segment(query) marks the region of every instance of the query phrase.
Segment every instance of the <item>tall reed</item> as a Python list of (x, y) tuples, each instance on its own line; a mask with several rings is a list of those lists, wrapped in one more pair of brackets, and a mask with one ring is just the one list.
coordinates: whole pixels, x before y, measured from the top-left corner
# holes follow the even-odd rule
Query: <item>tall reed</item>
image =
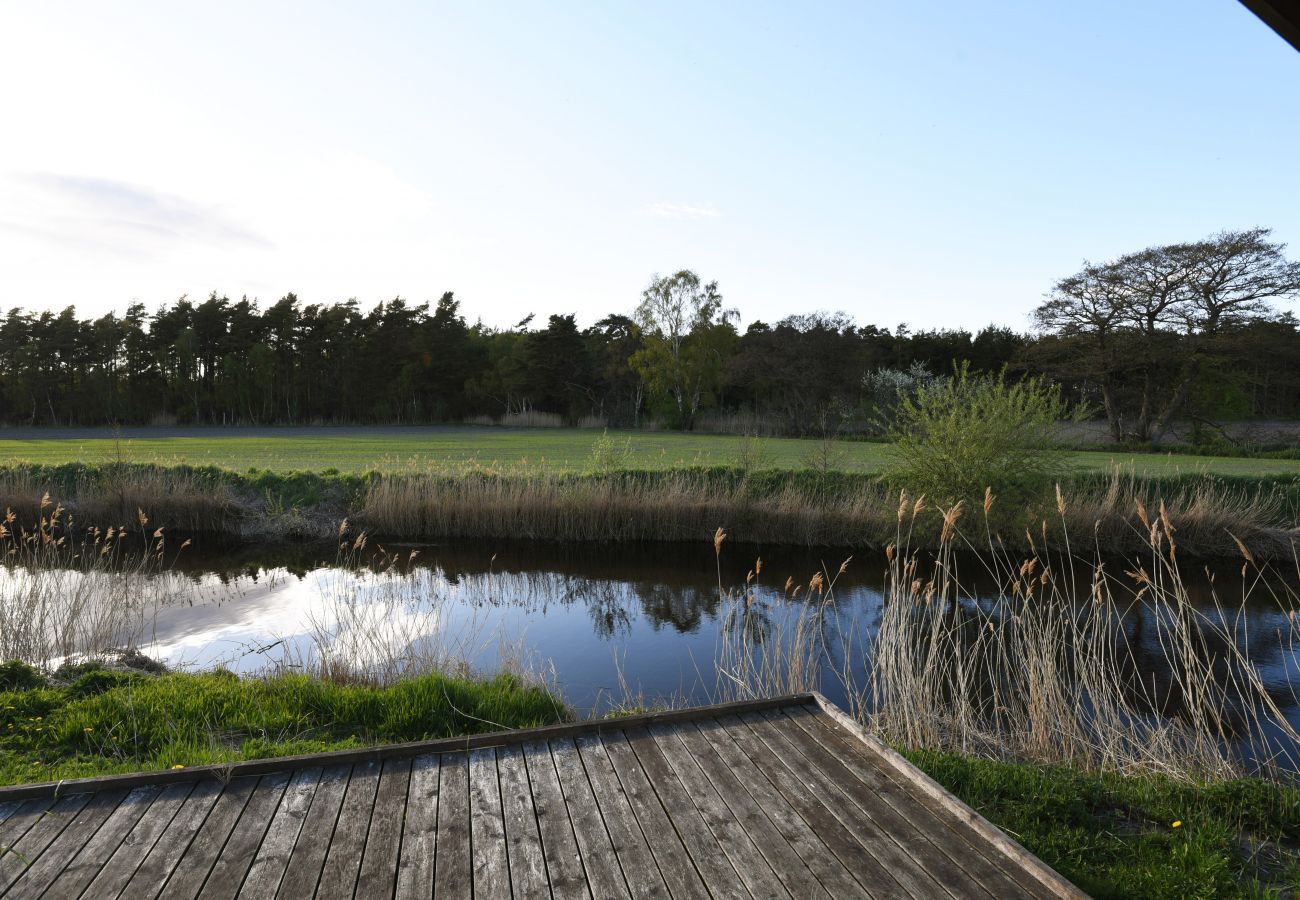
[(151, 529), (146, 513), (136, 509), (130, 530), (125, 525), (80, 529), (66, 510), (44, 495), (36, 505), (37, 519), (26, 524), (9, 508), (0, 527), (0, 660), (19, 659), (47, 668), (68, 657), (134, 647), (147, 637), (155, 609), (166, 599), (168, 585), (159, 579), (181, 548), (170, 550), (161, 527)]
[(12, 509), (21, 521), (34, 521), (41, 513), (39, 498), (48, 497), (71, 512), (83, 523), (93, 523), (105, 529), (110, 525), (133, 522), (138, 509), (148, 510), (153, 521), (172, 531), (197, 532), (235, 532), (245, 511), (228, 482), (186, 467), (111, 463), (97, 466), (75, 465), (38, 471), (28, 466), (0, 467), (0, 506)]
[[(416, 472), (375, 477), (368, 483), (355, 515), (374, 533), (407, 538), (456, 537), (618, 542), (700, 540), (721, 523), (737, 541), (810, 546), (883, 546), (895, 538), (893, 496), (874, 478), (829, 470), (759, 471), (737, 468), (699, 468), (636, 472), (602, 465), (585, 475), (564, 474), (527, 466), (508, 468), (468, 468), (454, 475)], [(1056, 512), (1053, 497), (1002, 520), (1049, 526), (1039, 543), (1064, 549), (1068, 535), (1088, 535), (1093, 552), (1132, 553), (1146, 548), (1146, 532), (1133, 510), (1163, 504), (1186, 553), (1214, 557), (1236, 552), (1234, 534), (1259, 558), (1288, 559), (1300, 544), (1300, 532), (1280, 496), (1203, 480), (1168, 487), (1116, 471), (1106, 481), (1064, 486), (1065, 513)], [(942, 515), (928, 507), (909, 531), (914, 546), (937, 546), (943, 530)], [(1029, 549), (1020, 532), (1005, 533), (1005, 545)]]
[[(927, 551), (913, 544), (915, 527), (929, 511), (923, 498), (899, 498), (881, 609), (863, 633), (841, 631), (834, 585), (839, 573), (817, 573), (804, 585), (788, 581), (781, 597), (764, 599), (750, 584), (732, 591), (719, 584), (725, 628), (715, 658), (720, 699), (770, 695), (835, 686), (867, 729), (895, 746), (1198, 779), (1260, 774), (1289, 778), (1300, 768), (1300, 734), (1284, 710), (1300, 706), (1300, 683), (1277, 684), (1276, 667), (1292, 671), (1300, 648), (1300, 594), (1238, 542), (1244, 584), (1236, 597), (1213, 592), (1209, 604), (1192, 602), (1180, 560), (1178, 530), (1166, 507), (1134, 506), (1145, 537), (1145, 552), (1124, 568), (1069, 545), (1067, 498), (1057, 492), (1059, 549), (1049, 548), (1042, 533), (1023, 535), (1030, 551), (1019, 556), (989, 528), (978, 556), (960, 530), (965, 511), (961, 504), (941, 511), (937, 548)], [(1247, 604), (1264, 604), (1276, 610), (1268, 631), (1247, 632)], [(983, 581), (994, 578), (997, 589), (973, 591), (960, 568), (978, 565)], [(995, 499), (986, 494), (985, 523)]]
[(709, 470), (681, 470), (665, 472), (615, 472), (582, 476), (564, 476), (547, 473), (471, 471), (457, 476), (408, 475), (379, 478), (371, 482), (357, 515), (366, 527), (379, 534), (409, 537), (461, 537), (579, 541), (667, 541), (700, 539), (724, 521), (736, 540), (813, 546), (867, 542), (884, 526), (886, 502), (883, 489), (866, 484), (866, 490), (838, 492), (820, 491), (813, 478), (792, 478), (771, 490), (754, 490), (741, 479), (714, 474)]
[[(847, 570), (847, 559), (833, 577), (821, 571), (813, 573), (806, 585), (788, 577), (783, 590), (774, 596), (760, 593), (755, 586), (764, 566), (760, 557), (747, 575), (744, 587), (729, 590), (722, 582), (720, 564), (718, 590), (722, 600), (720, 637), (714, 656), (715, 702), (752, 699), (758, 697), (820, 690), (823, 664), (831, 649), (830, 623), (834, 621), (835, 580)], [(715, 554), (720, 556), (725, 533), (719, 528), (714, 539)]]
[[(1100, 558), (1089, 563), (1074, 555), (1068, 541), (1066, 498), (1058, 492), (1058, 514), (1067, 538), (1059, 551), (1048, 550), (1027, 533), (1030, 552), (1017, 559), (989, 531), (982, 563), (1001, 585), (995, 599), (981, 599), (963, 588), (956, 552), (960, 504), (944, 511), (942, 538), (930, 561), (909, 547), (910, 530), (924, 503), (900, 501), (896, 543), (888, 550), (889, 566), (881, 619), (867, 642), (867, 682), (848, 686), (855, 713), (892, 744), (1129, 771), (1137, 770), (1197, 778), (1230, 778), (1248, 771), (1295, 771), (1300, 764), (1300, 734), (1282, 711), (1286, 701), (1266, 685), (1259, 653), (1276, 641), (1276, 652), (1294, 657), (1300, 637), (1300, 596), (1269, 578), (1242, 544), (1244, 588), (1233, 600), (1213, 592), (1209, 609), (1192, 604), (1179, 562), (1177, 530), (1163, 505), (1154, 515), (1139, 503), (1135, 510), (1146, 537), (1146, 550), (1130, 570), (1115, 573)], [(1275, 634), (1247, 634), (1245, 605), (1266, 600), (1278, 605), (1280, 626)], [(995, 498), (985, 498), (986, 517)]]

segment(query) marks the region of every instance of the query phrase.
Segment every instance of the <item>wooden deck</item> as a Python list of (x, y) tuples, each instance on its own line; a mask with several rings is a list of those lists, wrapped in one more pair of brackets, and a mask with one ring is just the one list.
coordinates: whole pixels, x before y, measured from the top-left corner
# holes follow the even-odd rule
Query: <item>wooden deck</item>
[(818, 694), (442, 741), (206, 768), (0, 789), (0, 874), (3, 898), (234, 898), (624, 897), (755, 898), (940, 897), (1080, 897), (1072, 886), (902, 759), (866, 736)]

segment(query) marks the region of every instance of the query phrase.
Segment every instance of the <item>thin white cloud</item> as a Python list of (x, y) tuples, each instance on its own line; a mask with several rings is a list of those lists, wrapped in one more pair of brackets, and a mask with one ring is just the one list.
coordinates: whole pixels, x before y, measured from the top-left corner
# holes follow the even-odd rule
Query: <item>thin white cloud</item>
[(25, 232), (32, 237), (78, 245), (105, 244), (123, 249), (143, 249), (151, 243), (181, 241), (212, 245), (269, 248), (271, 243), (255, 232), (229, 220), (221, 211), (190, 200), (139, 185), (111, 179), (35, 172), (19, 179), (37, 194), (19, 221), (0, 222), (11, 231)]
[(649, 207), (648, 212), (655, 217), (671, 219), (697, 219), (722, 217), (722, 212), (712, 205), (704, 205), (667, 202), (658, 202)]

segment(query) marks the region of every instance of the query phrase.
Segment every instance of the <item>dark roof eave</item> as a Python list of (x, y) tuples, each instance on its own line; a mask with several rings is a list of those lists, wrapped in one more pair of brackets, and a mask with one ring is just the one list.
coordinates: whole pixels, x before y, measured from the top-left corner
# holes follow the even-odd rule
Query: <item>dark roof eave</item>
[(1295, 48), (1300, 51), (1300, 5), (1291, 0), (1241, 0), (1242, 4), (1252, 11), (1255, 15)]

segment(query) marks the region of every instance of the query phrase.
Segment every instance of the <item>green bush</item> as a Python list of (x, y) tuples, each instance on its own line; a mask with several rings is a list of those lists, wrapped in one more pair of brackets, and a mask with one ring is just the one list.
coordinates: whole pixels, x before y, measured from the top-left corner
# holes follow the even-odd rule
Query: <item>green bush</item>
[(948, 378), (919, 386), (914, 393), (902, 395), (890, 430), (895, 442), (892, 448), (893, 463), (885, 474), (891, 483), (916, 495), (924, 494), (931, 502), (945, 507), (960, 501), (981, 502), (988, 487), (1001, 501), (1001, 508), (1020, 510), (1042, 496), (1052, 483), (1066, 475), (1065, 458), (1054, 438), (1058, 422), (1071, 416), (1057, 388), (1036, 377), (1011, 382), (1004, 373), (994, 376), (972, 374), (964, 363)]
[(609, 435), (607, 428), (593, 443), (587, 462), (587, 470), (591, 473), (606, 474), (624, 469), (628, 466), (632, 456), (631, 437), (620, 441)]

